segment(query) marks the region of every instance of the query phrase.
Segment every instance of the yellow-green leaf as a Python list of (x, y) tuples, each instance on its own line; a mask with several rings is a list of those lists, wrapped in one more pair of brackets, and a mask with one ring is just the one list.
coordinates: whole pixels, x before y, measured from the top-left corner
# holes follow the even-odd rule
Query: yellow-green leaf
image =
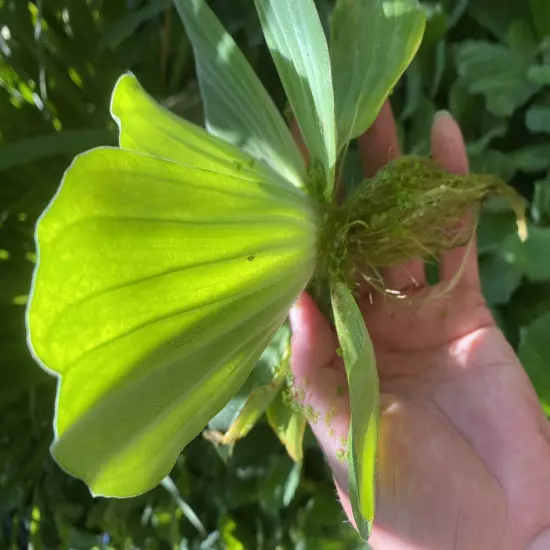
[(303, 442), (307, 421), (306, 417), (299, 411), (293, 409), (291, 405), (284, 400), (284, 390), (280, 390), (267, 409), (266, 415), (270, 425), (286, 449), (289, 456), (296, 462), (301, 462), (303, 458)]
[(254, 0), (267, 42), (270, 49), (280, 77), (313, 163), (319, 162), (324, 166), (327, 191), (332, 189), (336, 159), (336, 137), (334, 103), (330, 59), (326, 38), (313, 0)]
[(204, 0), (174, 0), (194, 49), (200, 86), (205, 107), (207, 127), (209, 132), (246, 151), (257, 159), (265, 162), (296, 186), (303, 187), (305, 176), (305, 166), (289, 130), (275, 105), (246, 59)]
[(117, 149), (101, 148), (79, 156), (67, 172), (58, 193), (38, 223), (36, 237), (38, 257), (28, 315), (29, 340), (36, 358), (50, 371), (60, 376), (52, 453), (63, 469), (86, 481), (95, 495), (132, 496), (152, 488), (167, 475), (181, 450), (234, 395), (287, 315), (287, 311), (313, 272), (316, 254), (316, 221), (307, 196), (292, 185), (264, 179), (252, 181)]
[(143, 90), (136, 78), (130, 74), (124, 74), (115, 85), (111, 103), (111, 112), (120, 129), (120, 147), (132, 151), (143, 153), (178, 162), (187, 166), (200, 168), (251, 180), (264, 179), (277, 179), (277, 172), (273, 171), (269, 166), (243, 151), (217, 137), (211, 135), (202, 128), (175, 115), (161, 106)]
[(374, 121), (386, 99), (413, 58), (421, 42), (425, 25), (425, 13), (417, 0), (337, 0), (331, 24), (330, 53), (332, 63), (337, 127), (338, 131), (338, 150), (344, 148), (350, 140), (364, 133)]
[(366, 329), (363, 317), (349, 289), (340, 282), (332, 286), (331, 295), (336, 329), (342, 351), (349, 387), (351, 414), (350, 430), (348, 438), (348, 469), (350, 498), (358, 530), (365, 540), (370, 536), (375, 513), (377, 443), (379, 427), (379, 389), (375, 358), (372, 343)]

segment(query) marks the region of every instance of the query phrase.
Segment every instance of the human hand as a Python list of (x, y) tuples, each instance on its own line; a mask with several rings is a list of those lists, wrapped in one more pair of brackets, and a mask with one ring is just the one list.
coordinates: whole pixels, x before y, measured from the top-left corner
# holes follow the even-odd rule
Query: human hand
[[(370, 544), (374, 550), (550, 550), (550, 429), (531, 384), (511, 347), (495, 324), (481, 294), (475, 243), (443, 254), (440, 260), (440, 285), (448, 285), (458, 272), (461, 276), (443, 300), (391, 300), (365, 291), (358, 302), (374, 345), (380, 381), (381, 417), (378, 462), (377, 512)], [(347, 392), (344, 367), (336, 352), (337, 338), (311, 298), (304, 292), (291, 312), (292, 334), (292, 366), (296, 384), (304, 390), (306, 402), (319, 416), (311, 426), (333, 470), (336, 487), (349, 520), (353, 521), (347, 489), (347, 466), (337, 458), (347, 438), (350, 414)], [(393, 116), (387, 104), (369, 132), (359, 141), (366, 176), (371, 176), (399, 152)], [(450, 172), (465, 173), (468, 169), (465, 148), (459, 128), (449, 114), (437, 116), (432, 127), (432, 158)], [(386, 286), (410, 295), (428, 292), (423, 263), (419, 260), (383, 271)]]

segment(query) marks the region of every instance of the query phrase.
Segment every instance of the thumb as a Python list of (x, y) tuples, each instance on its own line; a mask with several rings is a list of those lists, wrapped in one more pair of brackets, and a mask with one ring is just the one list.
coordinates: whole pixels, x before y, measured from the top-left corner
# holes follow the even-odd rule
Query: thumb
[(290, 319), (292, 330), (292, 354), (291, 365), (294, 377), (294, 394), (305, 412), (313, 432), (325, 454), (339, 488), (347, 488), (347, 473), (344, 455), (347, 441), (350, 417), (350, 411), (346, 375), (342, 360), (336, 355), (337, 337), (310, 296), (304, 291), (291, 310)]

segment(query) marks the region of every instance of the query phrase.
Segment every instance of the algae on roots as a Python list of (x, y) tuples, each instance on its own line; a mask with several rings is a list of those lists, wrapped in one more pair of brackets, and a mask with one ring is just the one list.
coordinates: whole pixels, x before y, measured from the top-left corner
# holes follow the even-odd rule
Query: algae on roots
[(339, 209), (336, 220), (340, 230), (332, 234), (340, 241), (345, 233), (345, 247), (338, 247), (338, 257), (331, 260), (334, 270), (342, 277), (348, 278), (356, 268), (364, 272), (399, 264), (409, 259), (434, 257), (443, 251), (465, 244), (471, 237), (476, 224), (478, 206), (483, 198), (491, 194), (504, 196), (516, 213), (518, 224), (518, 232), (522, 240), (526, 237), (525, 204), (517, 192), (497, 177), (490, 175), (455, 175), (447, 172), (430, 159), (412, 156), (405, 156), (391, 162), (373, 178), (362, 183)]

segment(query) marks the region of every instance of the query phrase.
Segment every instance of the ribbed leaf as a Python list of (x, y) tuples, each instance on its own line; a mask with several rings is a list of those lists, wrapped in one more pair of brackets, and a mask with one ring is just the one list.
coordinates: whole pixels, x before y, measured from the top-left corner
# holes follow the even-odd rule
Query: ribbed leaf
[(315, 260), (315, 222), (307, 197), (288, 183), (286, 187), (268, 180), (250, 181), (121, 150), (102, 148), (78, 157), (66, 174), (62, 187), (38, 224), (36, 237), (39, 256), (28, 313), (28, 325), (33, 353), (47, 369), (60, 375), (52, 452), (61, 467), (86, 481), (94, 493), (112, 496), (132, 496), (152, 488), (167, 475), (181, 450), (241, 386), (254, 364), (284, 320), (288, 310), (312, 273)]
[(330, 53), (332, 63), (339, 150), (345, 147), (349, 140), (357, 137), (366, 131), (374, 121), (384, 102), (413, 58), (420, 44), (425, 25), (425, 15), (417, 0), (337, 0), (331, 24)]
[(204, 0), (174, 0), (194, 48), (199, 80), (206, 113), (208, 131), (246, 151), (259, 160), (264, 161), (296, 186), (303, 186), (305, 166), (289, 130), (273, 102), (243, 55)]
[(336, 328), (343, 355), (349, 388), (351, 409), (351, 421), (348, 442), (348, 469), (350, 498), (352, 505), (354, 518), (361, 536), (367, 540), (371, 532), (375, 511), (376, 469), (377, 443), (379, 427), (379, 395), (378, 378), (373, 347), (366, 329), (362, 315), (349, 289), (344, 284), (335, 284), (331, 290), (332, 303)]
[(332, 189), (336, 154), (334, 100), (329, 52), (325, 35), (313, 0), (254, 0), (268, 45), (270, 49), (288, 98), (313, 162), (318, 161), (324, 166), (328, 191)]
[(279, 176), (282, 185), (287, 185), (285, 181), (266, 164), (217, 137), (211, 135), (202, 128), (175, 115), (161, 106), (143, 90), (136, 78), (129, 73), (119, 78), (112, 96), (111, 112), (120, 127), (120, 148), (176, 161), (190, 167), (196, 167), (255, 181), (259, 178), (276, 180)]

